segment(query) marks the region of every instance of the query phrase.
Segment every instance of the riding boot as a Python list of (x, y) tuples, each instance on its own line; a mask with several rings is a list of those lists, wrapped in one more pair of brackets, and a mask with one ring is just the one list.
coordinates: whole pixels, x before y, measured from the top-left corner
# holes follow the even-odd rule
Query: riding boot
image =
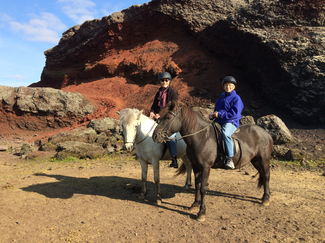
[(172, 157), (172, 163), (168, 166), (171, 167), (178, 168), (178, 165), (176, 156)]
[(227, 169), (235, 169), (235, 167), (233, 161), (231, 157), (227, 157), (225, 161), (225, 165), (224, 168)]

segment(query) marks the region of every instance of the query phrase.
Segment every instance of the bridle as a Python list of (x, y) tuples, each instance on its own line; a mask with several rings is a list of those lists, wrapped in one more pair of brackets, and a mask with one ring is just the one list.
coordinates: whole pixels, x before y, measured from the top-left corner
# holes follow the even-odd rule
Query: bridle
[(149, 131), (145, 136), (143, 139), (138, 142), (135, 141), (138, 133), (138, 128), (140, 124), (140, 121), (137, 121), (138, 125), (136, 127), (136, 131), (133, 142), (124, 142), (124, 144), (131, 143), (137, 145), (143, 142), (149, 135), (153, 129), (154, 129), (157, 124), (158, 123), (154, 123), (150, 130)]
[[(170, 141), (172, 139), (168, 138), (168, 135), (167, 135), (170, 130), (171, 126), (175, 120), (181, 110), (182, 109), (177, 110), (176, 108), (176, 115), (174, 112), (170, 111), (167, 112), (171, 114), (175, 117), (172, 120), (160, 133), (164, 138), (167, 138), (166, 141)], [(159, 120), (158, 123), (159, 125)], [(175, 139), (174, 137), (173, 139)], [(177, 106), (178, 108), (178, 105)]]

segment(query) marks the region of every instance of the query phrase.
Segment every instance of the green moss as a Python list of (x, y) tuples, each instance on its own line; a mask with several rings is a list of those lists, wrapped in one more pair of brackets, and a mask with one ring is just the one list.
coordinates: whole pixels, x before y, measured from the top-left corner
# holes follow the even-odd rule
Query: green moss
[(82, 159), (77, 159), (76, 157), (70, 156), (69, 157), (61, 159), (55, 158), (51, 158), (50, 161), (53, 162), (59, 162), (63, 163), (68, 162), (74, 162), (78, 160), (79, 161)]
[(306, 160), (307, 163), (302, 165), (301, 160), (293, 160), (275, 159), (271, 159), (270, 164), (272, 166), (278, 166), (292, 168), (305, 168), (309, 169), (313, 168), (317, 168), (325, 165), (325, 160), (322, 161)]

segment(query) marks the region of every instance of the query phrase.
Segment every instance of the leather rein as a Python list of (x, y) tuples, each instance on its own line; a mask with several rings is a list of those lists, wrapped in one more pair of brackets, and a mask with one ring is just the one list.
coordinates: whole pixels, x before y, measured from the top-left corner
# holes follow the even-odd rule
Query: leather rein
[[(165, 140), (168, 141), (169, 141), (177, 139), (183, 139), (183, 138), (192, 136), (197, 134), (203, 131), (209, 127), (213, 123), (216, 118), (214, 118), (211, 123), (210, 122), (207, 126), (200, 130), (190, 134), (185, 135), (180, 137), (176, 137), (170, 138), (169, 137)], [(167, 134), (168, 130), (171, 126), (174, 121), (179, 114), (181, 110), (181, 107), (180, 109), (176, 111), (176, 115), (174, 112), (170, 111), (168, 113), (172, 114), (174, 117), (172, 121), (161, 131), (161, 133), (165, 133)], [(167, 135), (165, 136), (167, 137)]]
[[(133, 140), (132, 144), (136, 144), (137, 145), (143, 142), (149, 135), (157, 123), (155, 122), (149, 131), (141, 141), (137, 142), (135, 140), (136, 140), (136, 136), (134, 137), (134, 141)], [(138, 127), (140, 126), (137, 126), (136, 130), (138, 130)], [(136, 135), (138, 133), (138, 131), (136, 131)], [(127, 143), (132, 143), (130, 142), (124, 142)]]

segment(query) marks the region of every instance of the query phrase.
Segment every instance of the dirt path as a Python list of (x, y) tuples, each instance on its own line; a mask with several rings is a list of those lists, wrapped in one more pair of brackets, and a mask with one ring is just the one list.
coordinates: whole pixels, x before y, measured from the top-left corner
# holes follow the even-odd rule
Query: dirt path
[(207, 201), (207, 220), (202, 223), (196, 222), (194, 214), (189, 212), (188, 208), (194, 200), (194, 189), (186, 190), (182, 188), (185, 183), (185, 176), (173, 177), (175, 170), (168, 167), (168, 162), (161, 162), (161, 179), (163, 195), (163, 203), (158, 206), (154, 205), (155, 187), (153, 183), (152, 167), (149, 167), (149, 176), (147, 201), (138, 201), (141, 168), (138, 161), (119, 161), (107, 160), (67, 162), (32, 161), (14, 160), (0, 152), (0, 242), (154, 242), (325, 242), (325, 200), (325, 177), (315, 172), (295, 172), (280, 168), (271, 168), (271, 202), (269, 207), (261, 206), (260, 201), (263, 191), (257, 189), (257, 177), (253, 178), (256, 173), (253, 168), (247, 167), (240, 171), (213, 170), (210, 177)]

